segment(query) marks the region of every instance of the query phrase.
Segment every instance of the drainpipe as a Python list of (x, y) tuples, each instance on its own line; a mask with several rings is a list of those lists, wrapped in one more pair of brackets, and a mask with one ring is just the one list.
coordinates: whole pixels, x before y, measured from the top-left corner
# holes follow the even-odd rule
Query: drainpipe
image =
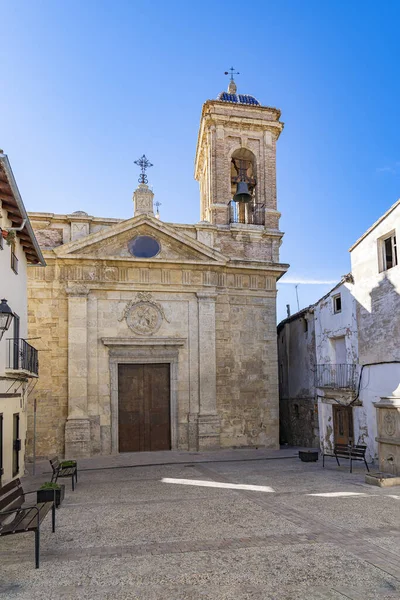
[(19, 232), (23, 230), (26, 224), (27, 219), (23, 219), (22, 223), (19, 227), (9, 228), (5, 228), (5, 231), (10, 232), (10, 231)]

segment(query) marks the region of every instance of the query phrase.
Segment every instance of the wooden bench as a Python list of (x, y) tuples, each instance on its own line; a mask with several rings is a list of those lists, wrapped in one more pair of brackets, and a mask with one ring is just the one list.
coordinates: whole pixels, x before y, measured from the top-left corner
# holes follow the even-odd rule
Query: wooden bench
[(344, 458), (350, 460), (350, 473), (352, 473), (352, 461), (364, 461), (366, 467), (369, 473), (369, 468), (367, 463), (365, 457), (367, 446), (363, 445), (356, 445), (338, 444), (334, 444), (334, 453), (332, 454), (323, 453), (323, 468), (324, 466), (324, 460), (325, 456), (335, 457), (338, 465), (340, 467), (339, 458)]
[(25, 497), (30, 494), (37, 494), (37, 490), (25, 493), (24, 494), (20, 479), (15, 479), (4, 486), (0, 488), (0, 537), (8, 535), (33, 531), (35, 534), (35, 567), (39, 569), (40, 541), (40, 525), (51, 509), (52, 513), (52, 531), (55, 532), (55, 490), (54, 493), (54, 501), (36, 504), (25, 506)]
[(77, 472), (78, 474), (77, 461), (67, 461), (73, 463), (75, 465), (64, 467), (62, 461), (60, 464), (58, 457), (54, 457), (49, 460), (53, 472), (52, 476), (51, 481), (57, 482), (57, 478), (71, 477), (72, 485), (73, 492), (75, 488), (75, 482), (76, 484), (78, 479)]

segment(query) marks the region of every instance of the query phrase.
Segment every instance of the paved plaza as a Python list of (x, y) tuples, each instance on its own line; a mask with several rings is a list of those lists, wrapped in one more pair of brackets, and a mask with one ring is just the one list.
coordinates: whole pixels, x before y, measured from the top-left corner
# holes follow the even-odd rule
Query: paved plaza
[[(290, 449), (279, 452), (233, 450), (216, 453), (157, 453), (80, 461), (81, 470), (76, 491), (72, 492), (68, 481), (65, 501), (57, 513), (56, 533), (52, 535), (50, 516), (42, 525), (40, 570), (34, 569), (34, 537), (31, 533), (0, 538), (0, 597), (29, 600), (66, 598), (70, 599), (209, 600), (320, 600), (400, 599), (400, 488), (381, 489), (364, 484), (364, 468), (358, 462), (350, 475), (347, 460), (340, 469), (331, 458), (324, 470), (321, 463), (302, 463)], [(25, 487), (34, 488), (49, 478), (44, 463), (35, 477), (26, 478)]]

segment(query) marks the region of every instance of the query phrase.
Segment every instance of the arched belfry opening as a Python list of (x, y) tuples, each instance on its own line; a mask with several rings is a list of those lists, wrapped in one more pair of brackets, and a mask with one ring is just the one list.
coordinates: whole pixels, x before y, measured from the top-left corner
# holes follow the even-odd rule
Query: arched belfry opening
[(279, 213), (277, 209), (276, 188), (276, 143), (283, 128), (278, 109), (262, 105), (253, 95), (237, 93), (237, 87), (233, 77), (236, 71), (232, 68), (228, 90), (220, 93), (215, 100), (208, 100), (203, 104), (195, 161), (195, 177), (200, 183), (200, 219), (217, 226), (240, 224), (252, 228), (257, 226), (279, 231)]
[(230, 222), (237, 223), (259, 225), (264, 225), (264, 205), (257, 202), (257, 164), (255, 155), (248, 148), (239, 148), (233, 152), (231, 158), (230, 171), (231, 193), (231, 198), (229, 210)]

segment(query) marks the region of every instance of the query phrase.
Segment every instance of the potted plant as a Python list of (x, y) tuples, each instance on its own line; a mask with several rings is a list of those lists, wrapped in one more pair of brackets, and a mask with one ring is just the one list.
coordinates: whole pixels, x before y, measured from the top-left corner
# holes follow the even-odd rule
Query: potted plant
[(54, 502), (54, 493), (55, 495), (56, 507), (59, 507), (61, 504), (65, 494), (65, 485), (51, 482), (45, 482), (37, 491), (37, 503), (48, 502)]
[(318, 450), (310, 449), (312, 450), (300, 450), (299, 453), (299, 457), (301, 461), (306, 462), (314, 462), (318, 461), (318, 454), (319, 456)]
[(5, 230), (2, 230), (2, 236), (6, 241), (7, 245), (11, 246), (14, 242), (16, 237), (16, 234), (14, 230), (9, 231)]

